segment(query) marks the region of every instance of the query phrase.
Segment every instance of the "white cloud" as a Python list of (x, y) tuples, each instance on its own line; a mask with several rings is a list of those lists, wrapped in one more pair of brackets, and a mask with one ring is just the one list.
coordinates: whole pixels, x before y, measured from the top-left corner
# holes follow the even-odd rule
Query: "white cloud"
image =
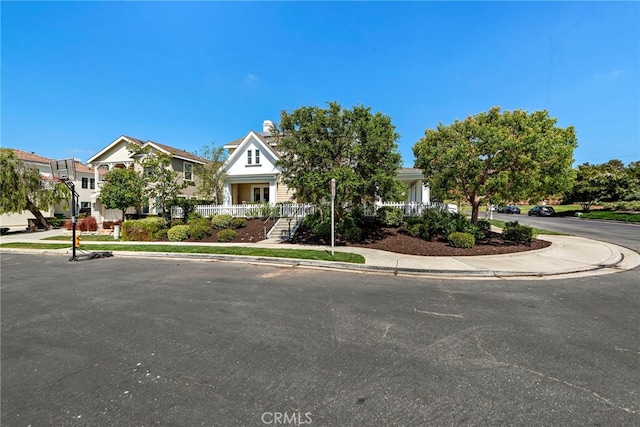
[(621, 76), (624, 72), (624, 70), (614, 70), (604, 73), (597, 73), (595, 76), (596, 79), (616, 79)]
[(243, 82), (243, 88), (247, 90), (252, 90), (256, 89), (260, 86), (261, 82), (261, 80), (258, 75), (252, 74), (248, 74), (245, 78)]

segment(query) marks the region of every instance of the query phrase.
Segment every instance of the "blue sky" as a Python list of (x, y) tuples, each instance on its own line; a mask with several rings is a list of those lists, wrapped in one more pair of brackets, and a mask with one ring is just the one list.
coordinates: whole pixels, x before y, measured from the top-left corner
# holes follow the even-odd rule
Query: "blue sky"
[(602, 163), (616, 157), (626, 163), (640, 159), (640, 2), (320, 2), (1, 2), (1, 146), (33, 151), (46, 157), (87, 159), (123, 134), (146, 140), (152, 140), (192, 152), (212, 143), (220, 145), (260, 129), (264, 119), (278, 121), (281, 110), (291, 111), (305, 105), (325, 106), (331, 100), (349, 108), (360, 103), (390, 116), (400, 136), (399, 144), (405, 166), (413, 166), (412, 148), (426, 130), (500, 105), (503, 109), (548, 110), (561, 127), (576, 126), (579, 146), (574, 155), (577, 163)]

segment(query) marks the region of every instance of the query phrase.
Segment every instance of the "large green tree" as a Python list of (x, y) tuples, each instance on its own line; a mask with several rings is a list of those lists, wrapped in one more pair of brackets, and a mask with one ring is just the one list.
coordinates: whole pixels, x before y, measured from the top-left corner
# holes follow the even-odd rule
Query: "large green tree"
[(135, 155), (137, 163), (141, 165), (143, 170), (142, 175), (145, 184), (145, 188), (144, 192), (146, 197), (154, 200), (155, 204), (161, 208), (162, 216), (166, 218), (169, 207), (181, 191), (188, 186), (188, 182), (184, 181), (181, 174), (171, 168), (172, 162), (172, 156), (154, 150), (149, 147), (142, 149), (137, 144), (128, 144), (127, 149)]
[(215, 204), (221, 204), (223, 201), (223, 186), (226, 174), (222, 167), (227, 157), (227, 151), (222, 147), (217, 147), (214, 143), (210, 146), (203, 146), (201, 152), (196, 154), (205, 159), (210, 161), (204, 165), (199, 164), (195, 165), (195, 175), (196, 191), (199, 197), (206, 200), (210, 200)]
[(130, 207), (139, 206), (143, 198), (144, 193), (145, 183), (141, 176), (137, 172), (132, 169), (126, 169), (116, 168), (107, 172), (104, 177), (104, 183), (101, 189), (99, 198), (101, 202), (106, 208), (113, 209), (118, 209), (122, 211), (122, 219), (124, 222), (126, 210)]
[(9, 149), (0, 149), (0, 214), (13, 213), (20, 213), (26, 210), (31, 212), (41, 228), (51, 229), (50, 225), (40, 211), (47, 210), (64, 200), (69, 198), (71, 191), (62, 183), (44, 180), (37, 168), (18, 159), (13, 151)]
[(330, 182), (332, 178), (336, 179), (336, 204), (339, 217), (343, 206), (371, 202), (377, 199), (396, 200), (403, 185), (397, 181), (397, 173), (402, 161), (396, 141), (398, 137), (390, 117), (379, 113), (372, 113), (370, 107), (356, 106), (351, 109), (345, 109), (335, 102), (330, 102), (326, 108), (312, 106), (302, 107), (292, 112), (281, 112), (280, 123), (273, 128), (280, 156), (279, 165), (283, 170), (283, 181), (294, 190), (298, 200), (319, 204), (330, 200), (331, 194)]
[(414, 145), (413, 150), (416, 160), (416, 167), (421, 168), (426, 179), (434, 189), (446, 190), (462, 196), (472, 205), (472, 222), (477, 222), (480, 204), (493, 198), (504, 200), (538, 199), (561, 193), (571, 187), (574, 177), (574, 172), (571, 166), (577, 141), (573, 127), (562, 128), (556, 126), (557, 119), (549, 117), (547, 110), (530, 113), (520, 110), (502, 112), (498, 106), (488, 111), (471, 116), (462, 121), (457, 120), (449, 125), (439, 124), (436, 129), (427, 129), (423, 138)]
[(576, 179), (574, 184), (570, 190), (565, 193), (565, 199), (571, 200), (580, 204), (583, 210), (588, 211), (595, 202), (608, 202), (621, 200), (627, 194), (634, 189), (634, 184), (631, 178), (633, 173), (624, 167), (624, 164), (619, 160), (614, 159), (606, 163), (591, 166), (588, 162), (578, 166)]

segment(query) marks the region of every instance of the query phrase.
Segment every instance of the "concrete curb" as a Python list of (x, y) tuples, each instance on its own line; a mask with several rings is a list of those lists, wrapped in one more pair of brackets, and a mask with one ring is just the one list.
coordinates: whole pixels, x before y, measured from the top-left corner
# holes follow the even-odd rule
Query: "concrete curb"
[[(473, 278), (497, 279), (512, 278), (549, 278), (616, 268), (624, 259), (624, 255), (617, 250), (613, 250), (610, 258), (601, 263), (597, 264), (545, 272), (485, 270), (465, 270), (425, 269), (401, 267), (397, 268), (371, 265), (286, 258), (245, 256), (237, 255), (194, 254), (163, 252), (125, 251), (113, 251), (115, 256), (121, 256), (135, 258), (152, 258), (193, 260), (197, 261), (236, 262), (294, 268), (298, 267), (331, 270), (419, 277), (460, 278), (468, 277)], [(27, 253), (34, 253), (48, 255), (69, 255), (70, 249), (66, 248), (53, 250), (49, 249), (36, 249), (2, 248), (0, 252)]]

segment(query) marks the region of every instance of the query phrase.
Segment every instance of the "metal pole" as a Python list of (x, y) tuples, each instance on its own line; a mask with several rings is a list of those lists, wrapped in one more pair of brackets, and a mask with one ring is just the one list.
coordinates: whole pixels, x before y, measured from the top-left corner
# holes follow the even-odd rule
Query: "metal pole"
[(72, 212), (72, 258), (69, 260), (72, 261), (76, 259), (76, 213), (77, 215), (76, 208), (75, 185), (73, 182), (69, 182), (72, 195), (72, 204), (71, 208)]
[(335, 202), (335, 186), (336, 182), (335, 178), (332, 178), (331, 183), (331, 196), (332, 194), (331, 201), (331, 253), (334, 257), (334, 251), (335, 231), (335, 206), (334, 208)]

